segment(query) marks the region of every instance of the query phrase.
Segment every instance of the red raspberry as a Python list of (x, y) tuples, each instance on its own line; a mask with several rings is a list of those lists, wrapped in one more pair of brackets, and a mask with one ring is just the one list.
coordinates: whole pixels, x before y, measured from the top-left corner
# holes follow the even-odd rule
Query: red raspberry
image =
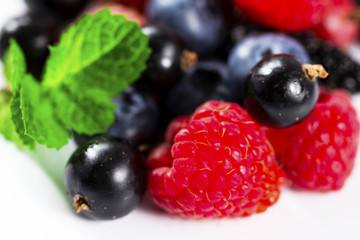
[(176, 135), (179, 131), (187, 126), (190, 120), (190, 117), (188, 116), (180, 116), (171, 121), (167, 128), (166, 135), (165, 137), (167, 142), (172, 143), (174, 142), (174, 139)]
[(297, 186), (308, 189), (322, 191), (335, 190), (340, 189), (353, 169), (355, 157), (359, 141), (359, 123), (357, 118), (356, 111), (351, 104), (351, 96), (342, 90), (336, 90), (332, 92), (326, 92), (322, 90), (318, 101), (312, 113), (302, 122), (292, 127), (283, 129), (269, 129), (268, 135), (277, 155), (279, 163), (282, 165), (290, 180)]
[(86, 13), (93, 14), (101, 10), (106, 8), (110, 8), (112, 14), (123, 14), (128, 20), (135, 21), (141, 26), (145, 25), (147, 23), (147, 19), (140, 13), (137, 10), (121, 4), (104, 1), (105, 2), (100, 2), (93, 5), (86, 12)]
[(102, 2), (116, 2), (122, 4), (123, 4), (139, 11), (143, 13), (144, 11), (145, 4), (145, 0), (97, 0), (95, 1)]
[(197, 109), (191, 118), (189, 124), (176, 135), (171, 151), (173, 159), (172, 167), (161, 167), (154, 169), (150, 175), (148, 189), (155, 203), (169, 212), (196, 218), (213, 217), (211, 218), (226, 217), (247, 216), (257, 212), (262, 212), (275, 203), (280, 195), (280, 186), (284, 183), (285, 177), (284, 172), (276, 164), (274, 151), (260, 126), (254, 122), (240, 106), (232, 103), (213, 101), (208, 101)]
[(293, 1), (275, 0), (234, 0), (235, 3), (241, 11), (247, 18), (256, 23), (261, 25), (283, 31), (297, 32), (309, 29), (314, 25), (320, 22), (325, 6), (332, 0), (297, 0)]
[(328, 40), (333, 43), (336, 47), (341, 48), (345, 50), (356, 42), (358, 36), (359, 28), (358, 23), (350, 18), (356, 8), (356, 4), (351, 0), (331, 0), (334, 2), (328, 6), (327, 6), (322, 18), (321, 22), (312, 28), (312, 29), (316, 34), (319, 37), (323, 39)]
[(148, 157), (148, 162), (147, 160), (148, 165), (151, 169), (155, 169), (157, 168), (166, 166), (167, 167), (171, 167), (173, 162), (173, 160), (171, 154), (171, 150), (172, 144), (168, 142), (164, 142), (152, 150)]
[(167, 167), (171, 167), (172, 165), (173, 160), (171, 154), (171, 148), (174, 141), (175, 136), (179, 131), (187, 126), (190, 120), (190, 117), (186, 116), (180, 116), (171, 121), (167, 128), (165, 136), (165, 142), (161, 144), (151, 151), (151, 152), (148, 158), (148, 165), (151, 169), (155, 169), (155, 168), (167, 166)]

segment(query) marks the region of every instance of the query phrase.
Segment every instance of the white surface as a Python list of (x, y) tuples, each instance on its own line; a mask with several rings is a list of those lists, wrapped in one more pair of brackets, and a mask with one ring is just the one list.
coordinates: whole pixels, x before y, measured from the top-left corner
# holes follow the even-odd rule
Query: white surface
[[(112, 221), (93, 221), (85, 220), (75, 215), (65, 196), (62, 180), (63, 170), (66, 162), (75, 146), (71, 144), (59, 152), (39, 147), (36, 153), (21, 152), (12, 144), (5, 141), (0, 135), (0, 156), (1, 160), (0, 175), (0, 239), (59, 239), (66, 240), (71, 239), (182, 239), (224, 239), (228, 240), (237, 239), (333, 239), (359, 239), (358, 234), (360, 210), (360, 163), (358, 158), (354, 171), (346, 183), (345, 187), (339, 191), (325, 194), (302, 192), (284, 189), (278, 203), (268, 209), (265, 213), (254, 215), (248, 218), (213, 220), (187, 220), (169, 215), (155, 208), (147, 198), (140, 207), (124, 218)], [(25, 9), (21, 0), (14, 0), (8, 1), (0, 0), (0, 27), (9, 18), (20, 14)], [(353, 101), (360, 110), (360, 98), (356, 97)], [(4, 80), (0, 79), (0, 87)]]

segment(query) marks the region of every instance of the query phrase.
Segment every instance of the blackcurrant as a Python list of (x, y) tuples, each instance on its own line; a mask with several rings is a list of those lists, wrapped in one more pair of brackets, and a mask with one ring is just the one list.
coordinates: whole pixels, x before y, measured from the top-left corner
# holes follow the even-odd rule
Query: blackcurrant
[(134, 85), (138, 90), (162, 94), (172, 87), (182, 76), (184, 70), (193, 64), (197, 59), (197, 55), (184, 49), (182, 41), (176, 36), (176, 34), (166, 27), (152, 24), (142, 27), (142, 32), (148, 36), (150, 49), (151, 47), (152, 52), (147, 64), (148, 67), (141, 77)]
[(27, 66), (27, 71), (33, 74), (37, 79), (41, 78), (43, 66), (49, 53), (48, 46), (54, 42), (56, 37), (56, 24), (54, 19), (52, 18), (31, 13), (24, 14), (25, 15), (12, 19), (5, 24), (2, 29), (0, 35), (0, 56), (2, 61), (6, 50), (9, 46), (9, 39), (14, 38), (18, 43), (22, 49), (25, 55)]
[(299, 58), (304, 62), (309, 63), (310, 59), (302, 45), (293, 38), (285, 35), (272, 32), (274, 33), (250, 34), (245, 37), (234, 46), (229, 55), (228, 63), (229, 75), (233, 88), (237, 88), (241, 99), (243, 100), (246, 78), (252, 68), (265, 57), (274, 54), (290, 54)]
[(32, 10), (49, 13), (51, 14), (55, 14), (65, 18), (70, 18), (74, 17), (80, 13), (91, 0), (25, 0), (25, 1)]
[(250, 73), (247, 79), (246, 96), (244, 104), (251, 117), (263, 124), (275, 128), (288, 127), (298, 123), (310, 114), (315, 105), (318, 98), (319, 91), (316, 76), (325, 77), (327, 73), (321, 65), (313, 65), (305, 64), (297, 58), (290, 55), (281, 54), (279, 55), (272, 55), (264, 59), (255, 66)]
[(115, 219), (125, 216), (138, 206), (142, 199), (146, 190), (147, 182), (147, 169), (143, 155), (125, 141), (117, 138), (106, 136), (102, 136), (94, 138), (78, 148), (72, 155), (66, 167), (65, 174), (65, 183), (67, 194), (76, 210), (76, 212), (86, 217), (96, 219)]

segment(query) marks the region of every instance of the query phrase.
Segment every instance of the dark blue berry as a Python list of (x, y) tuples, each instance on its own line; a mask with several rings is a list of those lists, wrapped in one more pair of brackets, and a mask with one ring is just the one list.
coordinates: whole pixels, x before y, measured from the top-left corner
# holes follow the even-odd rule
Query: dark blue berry
[(197, 107), (209, 100), (219, 100), (230, 101), (232, 92), (228, 85), (228, 74), (226, 66), (224, 63), (215, 61), (210, 61), (206, 62), (199, 62), (187, 71), (182, 80), (170, 91), (168, 99), (168, 111), (172, 113), (175, 116), (192, 114)]
[(246, 109), (253, 119), (262, 124), (276, 128), (288, 127), (298, 123), (310, 114), (315, 105), (318, 98), (319, 91), (317, 82), (309, 69), (310, 65), (304, 65), (302, 61), (290, 55), (271, 55), (260, 62), (254, 67), (247, 78), (246, 97), (244, 103)]
[[(149, 95), (140, 93), (133, 88), (129, 88), (121, 93), (117, 98), (113, 99), (116, 106), (115, 121), (108, 129), (105, 133), (99, 133), (121, 138), (126, 140), (137, 146), (138, 145), (150, 142), (156, 131), (159, 115), (158, 109), (153, 99)], [(75, 133), (74, 136), (74, 140), (80, 145), (82, 144), (92, 137), (89, 136), (79, 135)]]
[(188, 50), (197, 52), (200, 55), (206, 55), (217, 49), (221, 43), (225, 34), (225, 25), (219, 6), (215, 0), (174, 0), (170, 1), (158, 0), (149, 0), (146, 9), (147, 16), (150, 20), (161, 23), (171, 28), (181, 36)]
[(89, 141), (84, 145), (80, 146), (72, 155), (65, 169), (65, 185), (67, 192), (69, 198), (78, 213), (89, 218), (109, 220), (119, 218), (125, 216), (138, 206), (142, 199), (146, 190), (147, 182), (147, 170), (144, 157), (138, 151), (125, 141), (117, 138), (105, 136), (100, 136)]
[(251, 69), (266, 56), (277, 54), (289, 54), (300, 58), (303, 62), (308, 63), (310, 62), (309, 58), (303, 46), (294, 39), (285, 35), (274, 33), (264, 33), (262, 34), (255, 34), (247, 36), (237, 43), (230, 53), (228, 60), (229, 76), (234, 88), (237, 88), (241, 97), (244, 93), (245, 80)]

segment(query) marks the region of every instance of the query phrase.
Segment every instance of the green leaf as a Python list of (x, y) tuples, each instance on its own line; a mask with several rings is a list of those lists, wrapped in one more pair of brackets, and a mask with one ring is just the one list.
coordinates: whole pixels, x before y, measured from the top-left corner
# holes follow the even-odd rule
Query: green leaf
[[(22, 78), (22, 76), (24, 76), (26, 72), (26, 62), (24, 54), (22, 50), (15, 40), (11, 39), (9, 40), (10, 44), (9, 48), (6, 50), (4, 58), (4, 74), (7, 81), (11, 83), (11, 79), (15, 78), (18, 79)], [(16, 88), (19, 86), (16, 84), (12, 86)]]
[(56, 91), (54, 98), (57, 103), (55, 110), (60, 119), (64, 125), (69, 126), (78, 133), (81, 134), (94, 135), (94, 134), (106, 132), (107, 128), (114, 122), (115, 118), (114, 112), (116, 111), (115, 104), (109, 100), (107, 93), (99, 89), (90, 89), (81, 94), (72, 93), (67, 89), (63, 88), (61, 91)]
[(38, 82), (30, 75), (26, 75), (22, 83), (21, 82), (20, 97), (20, 107), (25, 131), (25, 135), (30, 137), (40, 144), (46, 145), (49, 148), (54, 148), (59, 149), (66, 144), (71, 137), (70, 131), (58, 120), (54, 114), (54, 107), (50, 97), (49, 97), (50, 93), (43, 90)]
[(103, 10), (92, 16), (86, 15), (75, 25), (70, 26), (62, 36), (57, 46), (50, 48), (50, 55), (46, 65), (44, 79), (40, 85), (32, 76), (26, 73), (25, 58), (18, 44), (12, 39), (5, 61), (5, 73), (13, 87), (13, 98), (10, 105), (13, 124), (22, 142), (31, 147), (35, 146), (35, 141), (50, 148), (60, 148), (66, 144), (71, 136), (69, 127), (80, 133), (90, 135), (103, 132), (114, 122), (115, 105), (110, 99), (116, 96), (140, 76), (141, 72), (146, 69), (146, 63), (150, 53), (147, 38), (136, 23), (126, 20), (123, 16), (110, 14), (110, 10)]
[[(5, 56), (4, 67), (5, 71), (5, 75), (7, 79), (12, 85), (13, 92), (13, 96), (10, 102), (11, 117), (13, 124), (13, 128), (14, 128), (18, 138), (20, 139), (21, 145), (27, 146), (30, 150), (35, 148), (35, 144), (34, 140), (29, 137), (25, 135), (25, 130), (20, 107), (20, 95), (21, 81), (24, 79), (26, 71), (26, 63), (24, 55), (20, 47), (14, 39), (10, 39), (10, 45), (6, 52)], [(6, 139), (10, 139), (10, 132), (6, 133), (2, 132), (2, 133)], [(0, 119), (6, 122), (7, 114)], [(5, 124), (4, 127), (12, 127), (7, 124)]]
[(14, 124), (13, 123), (11, 117), (10, 104), (12, 96), (12, 93), (8, 90), (4, 90), (6, 89), (0, 91), (0, 120), (1, 118), (0, 125), (0, 132), (4, 137), (6, 140), (14, 142), (19, 148), (22, 148), (29, 147), (28, 145), (24, 145), (18, 134), (16, 133)]
[(48, 61), (44, 79), (44, 86), (54, 87), (55, 86), (64, 85), (73, 92), (81, 92), (90, 88), (94, 88), (104, 90), (109, 97), (115, 97), (131, 83), (135, 81), (146, 68), (146, 62), (150, 54), (147, 37), (143, 34), (137, 23), (126, 20), (124, 16), (120, 15), (111, 15), (109, 9), (97, 12), (94, 16), (86, 15), (74, 26), (71, 26), (62, 36), (59, 44), (55, 47), (50, 47), (50, 56)]
[(31, 138), (25, 134), (25, 128), (22, 116), (21, 106), (20, 99), (20, 92), (16, 92), (13, 96), (13, 97), (10, 104), (11, 112), (11, 118), (15, 128), (15, 130), (19, 137), (23, 145), (28, 146), (29, 149), (35, 149), (35, 141)]

